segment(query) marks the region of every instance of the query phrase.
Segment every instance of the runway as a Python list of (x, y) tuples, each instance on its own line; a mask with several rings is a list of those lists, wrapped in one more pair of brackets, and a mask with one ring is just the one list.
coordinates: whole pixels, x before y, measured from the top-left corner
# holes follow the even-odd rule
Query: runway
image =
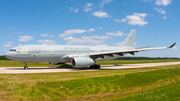
[(53, 67), (29, 67), (29, 69), (28, 70), (24, 70), (24, 67), (0, 67), (0, 74), (10, 74), (25, 73), (46, 73), (61, 72), (71, 72), (86, 71), (101, 70), (105, 70), (120, 69), (126, 69), (137, 68), (152, 67), (159, 66), (174, 65), (180, 64), (180, 62), (165, 62), (161, 63), (151, 63), (135, 64), (130, 64), (114, 65), (103, 65), (102, 64), (101, 69), (90, 69), (89, 67), (81, 68), (72, 68), (71, 66), (67, 66)]

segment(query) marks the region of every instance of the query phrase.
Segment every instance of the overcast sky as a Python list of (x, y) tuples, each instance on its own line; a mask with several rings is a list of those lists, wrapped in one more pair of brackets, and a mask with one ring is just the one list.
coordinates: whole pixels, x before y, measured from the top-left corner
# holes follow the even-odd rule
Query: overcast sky
[[(53, 44), (64, 45), (82, 45), (105, 46), (120, 46), (127, 36), (129, 32), (133, 29), (137, 30), (135, 42), (134, 46), (138, 48), (146, 46), (159, 47), (169, 46), (175, 42), (180, 42), (180, 5), (180, 0), (0, 0), (0, 55), (4, 55), (8, 50), (14, 47), (19, 45), (36, 44), (48, 44), (55, 45)], [(176, 45), (173, 49), (152, 51), (144, 52), (136, 54), (136, 56), (164, 57), (180, 57), (180, 44), (176, 44)]]

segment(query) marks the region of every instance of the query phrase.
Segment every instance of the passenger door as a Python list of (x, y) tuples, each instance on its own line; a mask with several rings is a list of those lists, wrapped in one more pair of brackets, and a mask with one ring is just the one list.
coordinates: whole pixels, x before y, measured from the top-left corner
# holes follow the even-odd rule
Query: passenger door
[(22, 54), (24, 55), (28, 54), (27, 51), (27, 47), (22, 47)]
[(54, 47), (49, 47), (50, 51), (51, 56), (52, 55), (56, 53), (55, 52)]

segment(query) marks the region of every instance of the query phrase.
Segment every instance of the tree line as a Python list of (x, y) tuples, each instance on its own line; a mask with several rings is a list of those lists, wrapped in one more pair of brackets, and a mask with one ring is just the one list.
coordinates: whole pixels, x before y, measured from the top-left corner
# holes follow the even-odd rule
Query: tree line
[(4, 56), (0, 56), (0, 60), (11, 60), (9, 59), (3, 55)]

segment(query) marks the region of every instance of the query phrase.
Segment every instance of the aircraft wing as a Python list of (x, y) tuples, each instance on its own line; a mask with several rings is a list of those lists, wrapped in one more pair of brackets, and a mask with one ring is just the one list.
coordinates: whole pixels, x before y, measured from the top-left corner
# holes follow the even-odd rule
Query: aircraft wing
[(67, 57), (72, 58), (82, 56), (89, 56), (95, 59), (101, 57), (105, 56), (105, 55), (109, 56), (113, 56), (114, 57), (116, 55), (125, 56), (122, 54), (126, 54), (129, 53), (133, 55), (134, 55), (135, 52), (146, 51), (153, 50), (166, 49), (174, 47), (174, 45), (177, 43), (172, 44), (172, 45), (168, 47), (164, 47), (150, 48), (137, 48), (126, 50), (113, 51), (99, 52), (94, 52), (86, 54), (72, 54)]

